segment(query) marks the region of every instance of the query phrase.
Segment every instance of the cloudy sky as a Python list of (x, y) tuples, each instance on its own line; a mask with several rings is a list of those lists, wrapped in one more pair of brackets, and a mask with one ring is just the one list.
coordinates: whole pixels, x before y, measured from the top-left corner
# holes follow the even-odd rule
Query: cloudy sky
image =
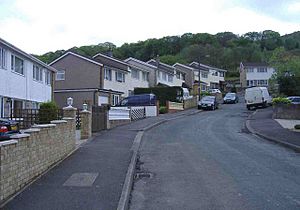
[(220, 32), (229, 31), (239, 35), (252, 31), (262, 31), (268, 29), (277, 31), (282, 35), (300, 30), (300, 0), (150, 0), (31, 0), (0, 0), (0, 37), (29, 53), (42, 54), (46, 52), (78, 46), (102, 43), (108, 41), (119, 46), (126, 42), (134, 42), (151, 38), (158, 38), (169, 35), (181, 35), (188, 32), (195, 33), (207, 32), (213, 34)]

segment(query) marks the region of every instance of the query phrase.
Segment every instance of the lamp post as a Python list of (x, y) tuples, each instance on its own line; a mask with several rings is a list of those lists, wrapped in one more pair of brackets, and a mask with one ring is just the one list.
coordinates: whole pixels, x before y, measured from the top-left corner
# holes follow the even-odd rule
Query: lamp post
[[(199, 56), (198, 65), (198, 99), (200, 102), (201, 98), (201, 83), (200, 79), (201, 81), (201, 75), (200, 77), (201, 72), (200, 67), (201, 69), (200, 59), (201, 61), (201, 56)], [(206, 56), (202, 56), (206, 58), (210, 57), (210, 55), (204, 55)]]

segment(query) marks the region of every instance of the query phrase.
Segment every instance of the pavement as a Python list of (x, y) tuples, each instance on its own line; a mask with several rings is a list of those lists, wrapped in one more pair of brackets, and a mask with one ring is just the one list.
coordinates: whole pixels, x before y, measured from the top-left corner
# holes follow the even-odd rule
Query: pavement
[(247, 110), (244, 103), (222, 105), (217, 111), (207, 111), (173, 120), (156, 127), (144, 133), (139, 152), (140, 157), (137, 166), (137, 172), (130, 204), (130, 210), (151, 210), (155, 209), (190, 210), (206, 209), (213, 210), (247, 210), (258, 210), (262, 209), (269, 210), (291, 210), (300, 208), (300, 157), (298, 153), (249, 133), (244, 126), (244, 122), (252, 112)]
[(272, 107), (268, 107), (270, 108), (263, 109), (259, 109), (252, 114), (247, 121), (246, 124), (247, 127), (250, 132), (255, 134), (266, 139), (290, 148), (295, 150), (296, 151), (300, 151), (300, 133), (291, 130), (283, 127), (276, 120), (272, 119)]
[(77, 151), (43, 175), (38, 179), (10, 200), (3, 208), (9, 210), (18, 209), (27, 210), (68, 209), (96, 209), (113, 210), (117, 209), (119, 201), (128, 169), (132, 156), (132, 150), (133, 142), (139, 131), (149, 128), (167, 121), (188, 115), (192, 115), (199, 112), (196, 108), (183, 111), (171, 114), (162, 115), (133, 122), (129, 124), (98, 133), (90, 139), (78, 147)]

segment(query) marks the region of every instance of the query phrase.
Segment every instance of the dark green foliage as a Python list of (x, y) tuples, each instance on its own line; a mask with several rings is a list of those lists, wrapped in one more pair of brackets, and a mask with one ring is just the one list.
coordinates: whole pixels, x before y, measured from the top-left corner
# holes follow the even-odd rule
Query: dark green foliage
[(45, 102), (40, 104), (39, 115), (39, 124), (46, 124), (53, 120), (57, 120), (58, 118), (58, 107), (55, 102), (51, 101), (52, 102)]
[(180, 102), (180, 97), (182, 97), (182, 88), (180, 87), (153, 87), (151, 88), (135, 88), (134, 90), (134, 94), (141, 94), (152, 93), (156, 95), (157, 99), (158, 101), (159, 99), (160, 106), (166, 106), (166, 101), (179, 102)]
[(164, 114), (168, 112), (167, 107), (163, 106), (160, 106), (159, 109), (159, 114)]
[(284, 97), (276, 97), (278, 98), (273, 98), (272, 101), (273, 104), (291, 104), (291, 101), (288, 99)]
[[(194, 34), (190, 33), (186, 33), (180, 36), (168, 36), (157, 39), (150, 39), (133, 43), (126, 43), (117, 48), (114, 44), (107, 42), (102, 44), (78, 47), (74, 47), (70, 49), (82, 55), (90, 57), (100, 52), (105, 53), (109, 51), (113, 51), (113, 55), (120, 59), (125, 59), (129, 57), (134, 57), (143, 61), (147, 61), (152, 58), (160, 56), (162, 62), (173, 64), (177, 62), (186, 63), (194, 61), (200, 61), (201, 63), (208, 64), (221, 68), (229, 70), (228, 73), (235, 72), (241, 61), (246, 62), (259, 62), (264, 61), (268, 62), (273, 53), (273, 51), (280, 47), (284, 47), (290, 55), (300, 56), (300, 32), (297, 32), (282, 36), (277, 32), (269, 30), (261, 32), (249, 32), (241, 36), (228, 32), (224, 32), (213, 35), (206, 33), (200, 33)], [(63, 54), (65, 50), (60, 50), (55, 52), (50, 52), (37, 57), (48, 64)]]
[(281, 94), (284, 94), (288, 96), (299, 95), (300, 95), (300, 77), (292, 76), (283, 76), (278, 78), (279, 90)]

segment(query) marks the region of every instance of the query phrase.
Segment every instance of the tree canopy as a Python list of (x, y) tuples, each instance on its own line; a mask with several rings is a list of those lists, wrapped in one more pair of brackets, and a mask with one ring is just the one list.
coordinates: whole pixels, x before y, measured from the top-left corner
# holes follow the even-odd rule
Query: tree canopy
[[(133, 57), (141, 60), (146, 61), (159, 55), (161, 61), (169, 64), (173, 64), (177, 62), (186, 63), (194, 61), (199, 61), (206, 64), (229, 70), (231, 72), (238, 72), (237, 68), (241, 61), (248, 62), (274, 62), (275, 55), (279, 49), (284, 52), (286, 58), (298, 63), (300, 55), (300, 31), (290, 34), (282, 36), (277, 32), (269, 30), (259, 32), (251, 32), (241, 35), (237, 35), (230, 32), (226, 32), (218, 33), (214, 35), (206, 33), (200, 33), (194, 34), (190, 33), (186, 33), (180, 36), (168, 36), (158, 39), (148, 39), (144, 41), (140, 41), (135, 43), (126, 43), (117, 48), (113, 43), (106, 42), (95, 45), (76, 47), (69, 49), (83, 55), (91, 57), (99, 52), (102, 53), (113, 52), (114, 56), (120, 59), (125, 59), (129, 57)], [(63, 54), (66, 50), (59, 50), (54, 52), (50, 52), (36, 57), (47, 63), (49, 63)]]

